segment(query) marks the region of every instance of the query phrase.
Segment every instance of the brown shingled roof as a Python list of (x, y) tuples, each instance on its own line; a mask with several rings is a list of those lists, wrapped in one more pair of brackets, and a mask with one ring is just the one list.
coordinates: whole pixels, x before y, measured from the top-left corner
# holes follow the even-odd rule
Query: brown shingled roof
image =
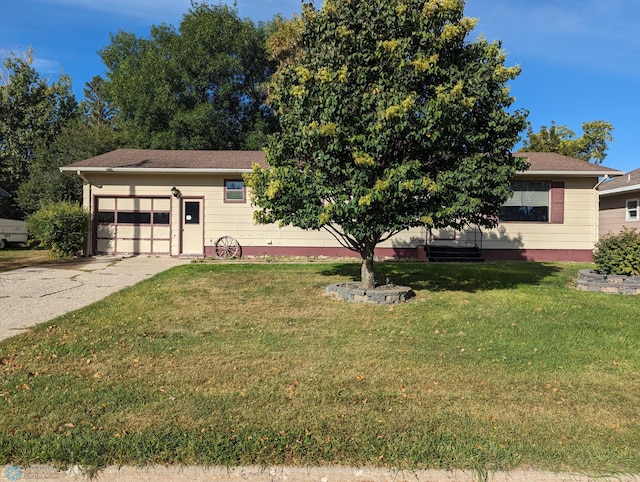
[[(95, 169), (101, 170), (120, 169), (192, 169), (240, 171), (250, 170), (255, 163), (267, 168), (264, 151), (224, 151), (120, 149), (62, 167), (63, 171), (79, 171)], [(531, 166), (525, 173), (548, 172), (563, 172), (598, 176), (608, 174), (613, 176), (622, 175), (620, 171), (554, 153), (518, 152), (515, 156), (527, 158)]]
[(602, 184), (599, 189), (602, 192), (608, 191), (613, 189), (628, 188), (632, 188), (636, 187), (640, 190), (640, 169), (637, 169), (624, 175), (610, 180)]
[(80, 170), (84, 168), (125, 169), (198, 169), (250, 170), (254, 162), (266, 168), (264, 151), (215, 151), (193, 150), (153, 150), (131, 149), (119, 149), (65, 166), (63, 170), (67, 171)]
[(620, 171), (599, 165), (555, 153), (539, 152), (517, 152), (512, 155), (519, 157), (526, 157), (530, 163), (530, 167), (527, 172), (545, 171), (550, 172), (554, 171), (571, 172), (594, 173), (594, 175), (602, 175), (607, 174), (617, 176), (623, 174)]

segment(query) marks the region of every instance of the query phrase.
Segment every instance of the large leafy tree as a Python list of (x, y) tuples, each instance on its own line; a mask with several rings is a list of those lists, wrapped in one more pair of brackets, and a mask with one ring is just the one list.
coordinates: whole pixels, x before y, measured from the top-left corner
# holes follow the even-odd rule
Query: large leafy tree
[(103, 78), (99, 76), (94, 76), (88, 83), (87, 81), (83, 90), (84, 98), (81, 104), (81, 108), (84, 114), (86, 124), (90, 127), (100, 127), (105, 126), (110, 128), (114, 128), (114, 123), (115, 109), (112, 104), (108, 101), (105, 91), (105, 82)]
[[(42, 79), (32, 66), (32, 50), (22, 55), (11, 54), (4, 61), (5, 73), (0, 82), (0, 186), (15, 194), (19, 188), (30, 176), (34, 172), (39, 153), (45, 152), (67, 123), (78, 117), (77, 102), (72, 92), (70, 79), (63, 75), (56, 81), (49, 83), (46, 79)], [(0, 205), (0, 217), (21, 217), (24, 213), (14, 197)]]
[(472, 223), (487, 227), (495, 226), (499, 206), (509, 198), (509, 182), (518, 170), (527, 168), (524, 160), (512, 157), (511, 152), (526, 124), (526, 113), (508, 110), (513, 100), (505, 83), (519, 75), (518, 67), (507, 67), (500, 43), (467, 39), (476, 22), (464, 16), (463, 0), (327, 0), (320, 11), (307, 4), (303, 9), (301, 32), (297, 47), (280, 49), (292, 51), (295, 58), (282, 62), (270, 88), (270, 100), (279, 117), (282, 133), (272, 136), (268, 148), (268, 170), (255, 167), (249, 179), (258, 222), (291, 225), (306, 229), (326, 229), (344, 246), (359, 253), (362, 258), (362, 285), (368, 289), (375, 285), (373, 269), (374, 249), (379, 243), (412, 226), (459, 227)]
[(25, 214), (34, 213), (44, 206), (60, 202), (82, 203), (82, 181), (80, 177), (61, 173), (59, 167), (102, 154), (121, 147), (120, 141), (116, 131), (107, 125), (89, 125), (87, 118), (82, 118), (72, 122), (68, 123), (51, 143), (45, 146), (40, 145), (37, 149), (38, 154), (34, 162), (30, 175), (19, 187), (16, 194), (16, 202)]
[(140, 38), (134, 34), (121, 31), (111, 37), (111, 43), (99, 53), (107, 68), (105, 92), (117, 110), (117, 123), (129, 146), (144, 148), (191, 149), (262, 148), (266, 142), (266, 135), (272, 132), (277, 125), (271, 111), (264, 104), (265, 92), (262, 87), (273, 71), (265, 46), (269, 26), (238, 18), (236, 10), (224, 5), (210, 6), (204, 3), (192, 3), (190, 10), (183, 17), (178, 30), (168, 25), (152, 26), (149, 38)]
[(35, 154), (29, 176), (19, 187), (16, 194), (16, 202), (25, 214), (31, 214), (45, 206), (60, 202), (73, 202), (80, 203), (82, 199), (82, 181), (79, 177), (60, 173), (59, 167), (84, 159), (96, 156), (120, 147), (119, 136), (113, 124), (113, 110), (102, 95), (102, 81), (100, 77), (94, 77), (91, 81), (87, 82), (83, 91), (85, 97), (80, 105), (81, 115), (65, 123), (55, 138), (46, 142), (38, 141), (34, 147)]
[(537, 133), (532, 127), (528, 126), (526, 138), (523, 143), (521, 151), (548, 152), (554, 152), (578, 159), (599, 164), (603, 162), (606, 157), (609, 143), (614, 141), (612, 134), (613, 128), (611, 123), (601, 120), (582, 123), (583, 135), (579, 137), (565, 125), (556, 125), (553, 121), (548, 129), (544, 124)]

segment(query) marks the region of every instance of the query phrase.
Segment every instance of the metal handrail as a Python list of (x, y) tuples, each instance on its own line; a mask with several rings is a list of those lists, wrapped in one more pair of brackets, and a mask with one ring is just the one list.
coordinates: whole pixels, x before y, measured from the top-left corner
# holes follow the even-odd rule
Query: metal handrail
[[(473, 231), (473, 239), (474, 245), (479, 251), (482, 255), (483, 247), (484, 234), (480, 226), (476, 225), (473, 228), (471, 225), (467, 225), (468, 228)], [(426, 245), (427, 256), (430, 256), (431, 252), (430, 249), (434, 242), (432, 229), (429, 229), (427, 234)], [(459, 245), (459, 240), (455, 242)], [(457, 232), (461, 232), (464, 230), (456, 231)]]

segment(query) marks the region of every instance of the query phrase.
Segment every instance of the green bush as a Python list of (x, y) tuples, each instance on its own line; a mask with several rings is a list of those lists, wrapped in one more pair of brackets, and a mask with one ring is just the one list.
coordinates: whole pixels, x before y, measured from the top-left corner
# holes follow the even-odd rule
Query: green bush
[(26, 218), (26, 223), (29, 234), (33, 237), (39, 247), (50, 250), (52, 256), (58, 258), (67, 258), (81, 254), (86, 240), (90, 223), (90, 215), (82, 207), (77, 204), (66, 202), (58, 202), (46, 206)]
[(640, 233), (637, 233), (635, 229), (631, 229), (624, 227), (622, 231), (617, 234), (608, 234), (601, 238), (595, 247), (594, 260), (596, 264), (596, 271), (603, 274), (628, 275), (640, 275)]

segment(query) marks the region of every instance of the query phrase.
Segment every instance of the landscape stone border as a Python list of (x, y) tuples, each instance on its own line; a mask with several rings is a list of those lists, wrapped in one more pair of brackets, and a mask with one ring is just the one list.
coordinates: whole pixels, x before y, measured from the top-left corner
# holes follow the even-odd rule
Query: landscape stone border
[(410, 287), (402, 286), (398, 286), (391, 284), (381, 285), (371, 289), (363, 289), (360, 283), (354, 282), (343, 282), (326, 286), (326, 294), (351, 302), (360, 303), (389, 304), (401, 303), (407, 301), (415, 296), (415, 294)]
[(579, 270), (576, 288), (581, 291), (600, 292), (613, 294), (640, 295), (640, 276), (618, 275), (612, 275), (602, 274), (589, 270)]

